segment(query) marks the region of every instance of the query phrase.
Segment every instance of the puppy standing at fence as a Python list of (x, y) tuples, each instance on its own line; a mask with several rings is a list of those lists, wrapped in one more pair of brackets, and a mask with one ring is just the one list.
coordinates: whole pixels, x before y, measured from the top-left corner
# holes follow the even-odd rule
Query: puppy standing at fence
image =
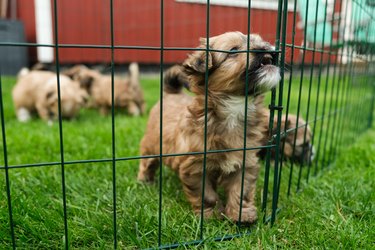
[[(104, 75), (95, 70), (90, 69), (83, 65), (78, 65), (62, 73), (80, 82), (82, 88), (86, 89), (91, 97), (91, 101), (89, 106), (99, 108), (101, 114), (106, 115), (109, 113), (112, 105), (112, 91), (111, 87), (112, 81), (111, 76)], [(142, 115), (145, 111), (145, 104), (142, 90), (140, 85), (139, 76), (139, 68), (137, 63), (131, 63), (129, 66), (129, 78), (114, 78), (114, 107), (126, 110), (130, 115), (135, 116)]]
[[(315, 150), (311, 142), (313, 136), (310, 127), (305, 120), (300, 117), (297, 120), (297, 116), (293, 114), (283, 114), (281, 120), (280, 132), (282, 133), (280, 148), (280, 158), (297, 162), (303, 164), (309, 164), (314, 158)], [(183, 86), (188, 90), (190, 89), (188, 77), (183, 70), (181, 65), (175, 65), (169, 69), (164, 78), (166, 83), (163, 87), (167, 88), (165, 92), (172, 93), (178, 93), (179, 89), (175, 86)], [(262, 123), (264, 127), (263, 131), (264, 131), (261, 145), (266, 146), (270, 142), (274, 144), (275, 142), (275, 136), (277, 132), (277, 115), (274, 116), (273, 129), (271, 132), (269, 127), (270, 113), (268, 109), (263, 109), (264, 113), (264, 118)], [(258, 154), (261, 159), (265, 159), (267, 152), (267, 148), (262, 148)], [(271, 147), (270, 152), (271, 160), (276, 156), (275, 148)], [(265, 95), (257, 97), (260, 102), (264, 96)]]
[[(173, 81), (173, 71), (166, 73), (165, 94), (163, 100), (163, 154), (195, 152), (204, 152), (205, 110), (205, 83), (206, 67), (208, 68), (207, 119), (207, 150), (239, 149), (244, 147), (245, 97), (248, 94), (247, 127), (247, 148), (260, 146), (264, 131), (264, 126), (260, 123), (264, 118), (263, 100), (259, 95), (276, 87), (280, 79), (279, 68), (273, 65), (273, 57), (268, 51), (275, 49), (258, 35), (250, 35), (250, 49), (263, 50), (263, 53), (249, 53), (249, 69), (246, 69), (247, 54), (235, 52), (247, 49), (247, 36), (239, 32), (229, 32), (209, 39), (209, 49), (231, 51), (231, 53), (198, 51), (190, 55), (183, 65), (188, 77), (190, 91), (194, 93), (194, 98), (181, 92), (182, 86), (169, 86), (180, 81)], [(251, 223), (255, 221), (257, 216), (254, 198), (256, 183), (259, 171), (257, 150), (247, 150), (245, 166), (242, 166), (243, 160), (243, 150), (236, 151), (207, 154), (206, 165), (204, 208), (204, 216), (209, 217), (216, 213), (224, 211), (225, 215), (232, 220), (237, 221), (239, 217), (241, 199), (242, 167), (245, 171), (243, 187), (242, 221)], [(186, 195), (196, 213), (200, 213), (202, 201), (203, 154), (162, 158), (163, 162), (177, 172), (182, 183)], [(159, 154), (160, 127), (160, 103), (157, 103), (151, 111), (146, 132), (141, 142), (141, 155), (152, 155)], [(141, 159), (138, 177), (140, 181), (153, 181), (159, 158)], [(218, 186), (223, 186), (226, 194), (226, 204), (224, 209), (216, 191)], [(201, 50), (206, 48), (206, 39), (201, 39)], [(246, 73), (248, 73), (248, 93), (246, 91)]]
[[(24, 67), (18, 75), (17, 83), (13, 89), (12, 94), (18, 120), (22, 122), (26, 122), (30, 119), (33, 112), (37, 112), (40, 118), (49, 122), (50, 123), (58, 118), (58, 99), (57, 76), (54, 72), (48, 71), (30, 70)], [(71, 119), (78, 115), (80, 109), (84, 104), (88, 97), (87, 92), (81, 89), (78, 82), (72, 80), (68, 77), (63, 75), (59, 76), (60, 83), (61, 117)]]

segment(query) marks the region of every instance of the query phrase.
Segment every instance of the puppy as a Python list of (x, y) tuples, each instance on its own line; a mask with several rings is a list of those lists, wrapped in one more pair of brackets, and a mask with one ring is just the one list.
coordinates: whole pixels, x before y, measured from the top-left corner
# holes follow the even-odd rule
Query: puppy
[[(241, 218), (242, 222), (252, 223), (256, 220), (257, 214), (254, 200), (256, 181), (258, 177), (259, 170), (257, 150), (246, 150), (246, 160), (243, 166), (244, 129), (245, 123), (245, 97), (248, 93), (246, 148), (258, 147), (263, 139), (264, 127), (262, 123), (264, 116), (264, 109), (260, 95), (265, 92), (276, 87), (280, 79), (279, 68), (273, 65), (273, 56), (269, 51), (275, 48), (266, 42), (258, 35), (250, 35), (250, 49), (264, 51), (260, 53), (250, 53), (248, 70), (246, 53), (237, 52), (247, 50), (247, 36), (239, 32), (229, 32), (209, 39), (209, 49), (229, 52), (221, 52), (205, 51), (207, 39), (201, 39), (200, 51), (196, 51), (187, 58), (183, 64), (184, 70), (188, 77), (188, 86), (195, 96), (186, 95), (181, 90), (183, 85), (169, 86), (168, 84), (181, 81), (166, 82), (163, 104), (162, 154), (170, 154), (196, 152), (197, 154), (172, 157), (163, 157), (163, 163), (176, 171), (182, 183), (184, 191), (195, 212), (200, 214), (202, 201), (202, 182), (204, 161), (206, 165), (206, 170), (204, 190), (204, 216), (209, 217), (223, 210), (224, 214), (233, 221), (239, 221), (241, 198), (242, 168), (244, 168), (244, 177)], [(160, 103), (157, 103), (151, 110), (146, 132), (141, 142), (140, 149), (142, 156), (160, 154)], [(159, 158), (141, 159), (138, 176), (139, 181), (153, 181), (155, 172), (159, 165)], [(205, 161), (203, 154), (205, 142), (205, 94), (206, 84), (205, 77), (208, 73), (207, 128), (206, 151), (233, 149), (239, 149), (228, 152), (207, 153)], [(222, 186), (226, 194), (226, 204), (224, 209), (217, 193), (217, 186)], [(171, 76), (169, 71), (164, 79), (176, 79), (176, 76)], [(249, 79), (247, 88), (245, 78)]]
[[(286, 160), (290, 160), (298, 163), (305, 164), (309, 164), (314, 159), (315, 149), (311, 143), (312, 137), (312, 133), (310, 128), (308, 124), (301, 118), (298, 119), (298, 129), (297, 126), (297, 116), (293, 114), (288, 114), (288, 118), (286, 121), (286, 115), (282, 115), (281, 122), (280, 133), (281, 131), (280, 146), (280, 151), (282, 155), (279, 156)], [(276, 113), (274, 117), (273, 128), (273, 132), (270, 134), (268, 125), (269, 121), (269, 112), (267, 112), (264, 123), (267, 128), (264, 138), (263, 145), (268, 145), (266, 144), (270, 141), (275, 144), (275, 138), (274, 136), (277, 132), (277, 117)], [(267, 149), (263, 149), (259, 152), (259, 156), (264, 159), (266, 156)], [(274, 158), (275, 156), (275, 150), (271, 148), (271, 157)], [(305, 134), (305, 129), (306, 131), (306, 137)], [(284, 135), (284, 130), (286, 132)]]
[[(280, 131), (283, 133), (286, 125), (286, 134), (281, 136), (280, 153), (283, 160), (291, 160), (303, 164), (310, 164), (314, 158), (315, 150), (311, 143), (312, 137), (312, 133), (309, 125), (301, 118), (299, 118), (298, 126), (297, 130), (297, 117), (293, 114), (288, 114), (288, 119), (286, 122), (286, 115), (282, 116)], [(179, 90), (175, 86), (183, 85), (188, 90), (190, 89), (187, 75), (184, 71), (182, 65), (173, 65), (168, 71), (164, 78), (166, 83), (163, 87), (170, 88), (165, 91), (171, 93), (175, 93)], [(269, 121), (270, 115), (269, 110), (264, 109), (264, 119), (263, 123), (264, 127), (264, 133), (262, 143), (261, 145), (266, 146), (270, 140), (275, 144), (275, 135), (277, 132), (277, 115), (275, 113), (272, 133), (270, 133), (269, 126)], [(260, 149), (259, 153), (260, 159), (265, 159), (267, 150), (265, 149)], [(271, 159), (274, 159), (275, 153), (274, 147), (271, 150)], [(296, 136), (296, 143), (294, 147), (294, 139)], [(259, 100), (263, 99), (260, 95)], [(305, 128), (306, 130), (306, 139), (305, 136)], [(296, 129), (298, 133), (294, 133)]]
[[(37, 112), (40, 118), (49, 122), (58, 119), (58, 100), (57, 77), (55, 73), (48, 71), (29, 70), (24, 68), (19, 73), (17, 82), (12, 92), (13, 99), (17, 117), (19, 121), (24, 122), (29, 120), (33, 112)], [(87, 93), (81, 89), (78, 82), (73, 81), (68, 77), (60, 74), (61, 114), (62, 118), (72, 118), (76, 116), (87, 98)]]
[[(98, 71), (92, 70), (83, 65), (78, 65), (62, 73), (80, 82), (82, 88), (86, 89), (91, 98), (91, 102), (89, 106), (98, 108), (103, 115), (107, 115), (111, 109), (112, 103), (112, 91), (111, 87), (112, 81), (111, 76), (102, 75)], [(126, 110), (131, 116), (138, 116), (144, 114), (145, 110), (145, 104), (139, 78), (139, 71), (138, 64), (132, 63), (129, 67), (129, 77), (125, 79), (114, 78), (114, 107)]]

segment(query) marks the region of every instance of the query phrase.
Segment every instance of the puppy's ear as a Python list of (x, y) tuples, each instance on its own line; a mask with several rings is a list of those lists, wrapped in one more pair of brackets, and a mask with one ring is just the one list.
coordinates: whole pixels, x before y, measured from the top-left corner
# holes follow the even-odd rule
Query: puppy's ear
[(56, 94), (58, 92), (53, 91), (49, 91), (48, 93), (47, 91), (45, 98), (46, 98), (46, 102), (49, 106), (50, 105), (55, 102), (56, 98), (57, 100), (58, 98)]
[[(188, 57), (183, 64), (187, 73), (199, 73), (201, 74), (206, 72), (206, 69), (210, 70), (212, 67), (212, 56), (210, 52), (206, 53), (206, 51), (202, 50), (195, 52)], [(207, 47), (203, 46), (203, 45), (198, 48), (204, 49)]]
[(87, 90), (88, 92), (94, 80), (94, 76), (93, 76), (90, 74), (83, 74), (79, 76), (78, 76), (76, 80), (78, 80), (80, 83), (81, 88), (83, 88)]
[(88, 69), (85, 65), (77, 65), (75, 66), (70, 68), (62, 71), (61, 73), (73, 79), (76, 76), (81, 72)]
[(86, 90), (82, 89), (80, 89), (77, 96), (76, 97), (77, 102), (81, 105), (85, 105), (87, 104), (89, 100), (89, 96)]
[(292, 120), (291, 122), (290, 116), (286, 122), (285, 120), (285, 127), (288, 129), (290, 129), (292, 125)]
[(52, 97), (54, 93), (53, 91), (49, 91), (51, 92), (47, 92), (46, 96), (46, 100), (47, 99), (53, 98)]

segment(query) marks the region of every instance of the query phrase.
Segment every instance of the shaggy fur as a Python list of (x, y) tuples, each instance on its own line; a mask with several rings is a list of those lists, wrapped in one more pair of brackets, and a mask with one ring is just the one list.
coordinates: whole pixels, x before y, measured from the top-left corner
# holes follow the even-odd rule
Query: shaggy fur
[[(247, 71), (249, 80), (248, 89), (247, 132), (247, 148), (259, 146), (263, 139), (264, 129), (262, 123), (265, 114), (260, 94), (275, 87), (280, 80), (279, 69), (272, 64), (272, 55), (267, 51), (275, 49), (269, 43), (265, 42), (257, 35), (250, 35), (250, 49), (263, 50), (263, 53), (249, 53), (250, 61), (248, 70), (246, 70), (247, 53), (238, 53), (247, 48), (247, 36), (239, 32), (229, 32), (209, 39), (209, 49), (230, 51), (230, 53), (197, 51), (189, 56), (183, 64), (184, 70), (188, 77), (188, 86), (195, 96), (191, 97), (181, 91), (182, 85), (169, 86), (180, 81), (165, 82), (166, 87), (163, 102), (163, 134), (162, 138), (163, 154), (198, 152), (204, 152), (205, 114), (205, 83), (206, 67), (208, 71), (207, 130), (207, 151), (217, 150), (236, 149), (243, 148), (244, 144), (246, 77)], [(246, 164), (243, 166), (243, 150), (229, 152), (207, 153), (206, 168), (204, 204), (204, 217), (210, 217), (217, 212), (222, 212), (233, 221), (239, 220), (241, 198), (242, 168), (244, 168), (244, 174), (241, 221), (251, 223), (256, 220), (257, 214), (254, 200), (256, 181), (258, 177), (259, 170), (257, 150), (246, 150)], [(172, 157), (163, 157), (163, 163), (175, 170), (178, 174), (181, 181), (186, 195), (196, 213), (200, 213), (202, 201), (202, 183), (204, 159), (203, 154)], [(151, 111), (146, 132), (141, 142), (141, 155), (154, 155), (160, 153), (159, 143), (160, 103), (157, 103)], [(140, 181), (153, 181), (159, 158), (141, 159), (138, 177)], [(217, 193), (218, 186), (222, 186), (226, 194), (226, 203), (224, 208)], [(172, 75), (173, 71), (169, 71), (164, 79), (177, 79)], [(206, 39), (201, 39), (201, 49), (206, 49)]]
[[(14, 103), (17, 117), (19, 121), (24, 122), (29, 120), (33, 112), (37, 112), (40, 118), (50, 122), (58, 118), (58, 99), (57, 76), (54, 72), (34, 70), (30, 71), (24, 67), (19, 73), (17, 82), (12, 93)], [(62, 118), (72, 118), (78, 115), (80, 109), (84, 104), (88, 97), (86, 91), (81, 89), (78, 82), (72, 80), (66, 76), (60, 74), (61, 114)]]
[[(303, 164), (309, 164), (314, 158), (315, 149), (311, 143), (312, 137), (312, 133), (310, 128), (308, 124), (301, 118), (298, 119), (298, 129), (297, 126), (297, 116), (292, 114), (288, 114), (288, 120), (286, 120), (286, 115), (282, 115), (281, 122), (280, 132), (283, 134), (286, 129), (286, 134), (281, 137), (280, 151), (282, 154), (283, 159), (288, 160), (294, 161)], [(270, 135), (269, 128), (266, 135), (265, 133), (263, 144), (267, 145), (268, 141), (271, 141), (276, 138), (272, 138), (270, 137), (276, 134), (277, 122), (277, 117), (275, 114), (273, 126), (273, 131)], [(265, 158), (266, 154), (266, 150), (264, 149), (259, 152), (261, 158)], [(269, 118), (269, 111), (266, 115), (265, 126), (268, 128)], [(275, 157), (275, 151), (271, 149), (271, 157)]]
[[(103, 115), (107, 115), (111, 109), (112, 103), (112, 81), (111, 76), (104, 75), (95, 70), (90, 69), (83, 65), (78, 65), (62, 73), (80, 82), (82, 88), (86, 89), (91, 97), (89, 106), (98, 108)], [(122, 109), (132, 116), (137, 116), (142, 115), (145, 111), (145, 104), (142, 91), (139, 80), (139, 71), (138, 64), (132, 63), (129, 67), (129, 77), (122, 79), (114, 77), (114, 104), (115, 108)]]
[[(297, 130), (297, 116), (293, 114), (288, 114), (288, 121), (286, 121), (286, 115), (282, 116), (280, 131), (283, 133), (286, 125), (286, 129), (287, 134), (281, 137), (281, 144), (280, 152), (282, 153), (281, 157), (285, 160), (290, 160), (305, 164), (309, 164), (314, 158), (315, 151), (313, 145), (311, 144), (312, 134), (310, 127), (302, 118), (299, 118), (298, 126)], [(173, 93), (177, 93), (180, 86), (183, 85), (186, 89), (190, 89), (187, 75), (185, 73), (182, 65), (175, 65), (170, 68), (164, 78), (167, 84), (163, 85), (167, 88), (166, 92)], [(269, 124), (270, 114), (269, 110), (264, 109), (264, 119), (263, 123), (264, 127), (264, 133), (261, 145), (265, 146), (270, 141), (275, 144), (274, 136), (277, 132), (277, 114), (274, 115), (273, 131), (269, 131)], [(267, 150), (262, 148), (259, 152), (259, 155), (263, 160), (266, 156)], [(272, 147), (270, 151), (271, 160), (275, 158), (275, 151)], [(293, 146), (295, 138), (296, 138), (295, 146)], [(261, 96), (258, 100), (262, 100)], [(305, 129), (306, 131), (306, 138), (305, 135)]]

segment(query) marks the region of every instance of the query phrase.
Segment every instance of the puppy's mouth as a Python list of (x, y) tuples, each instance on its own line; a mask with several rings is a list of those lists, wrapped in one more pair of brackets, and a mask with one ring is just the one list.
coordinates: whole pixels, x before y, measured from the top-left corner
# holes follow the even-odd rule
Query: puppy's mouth
[[(268, 91), (276, 87), (280, 80), (280, 71), (278, 67), (274, 65), (275, 59), (275, 55), (268, 53), (261, 53), (256, 55), (247, 72), (248, 84), (249, 84), (248, 89), (248, 95), (258, 95)], [(246, 81), (246, 71), (243, 77)]]

